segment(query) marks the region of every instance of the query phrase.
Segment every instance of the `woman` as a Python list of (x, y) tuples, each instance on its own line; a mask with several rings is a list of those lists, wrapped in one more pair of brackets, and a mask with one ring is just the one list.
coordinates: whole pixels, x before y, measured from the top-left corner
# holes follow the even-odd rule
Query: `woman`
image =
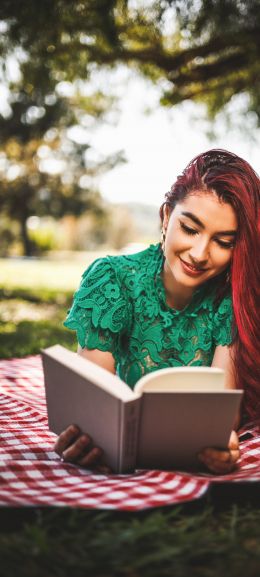
[[(243, 406), (234, 428), (238, 427), (242, 420), (259, 418), (259, 366), (257, 360), (259, 341), (259, 324), (257, 320), (257, 301), (260, 282), (259, 273), (259, 178), (248, 163), (234, 154), (223, 150), (211, 150), (194, 158), (168, 192), (160, 209), (162, 228), (162, 243), (138, 254), (127, 256), (108, 257), (95, 261), (84, 274), (80, 288), (76, 293), (65, 326), (78, 331), (79, 354), (114, 373), (118, 372), (121, 378), (132, 387), (141, 376), (147, 372), (170, 366), (193, 365), (211, 365), (225, 370), (227, 388), (244, 388)], [(99, 466), (102, 461), (102, 449), (92, 446), (90, 437), (73, 425), (58, 437), (55, 449), (66, 460), (88, 467)], [(203, 450), (199, 457), (209, 470), (216, 473), (227, 473), (233, 469), (239, 457), (239, 446), (237, 433), (233, 430), (227, 450), (221, 451), (210, 448)]]

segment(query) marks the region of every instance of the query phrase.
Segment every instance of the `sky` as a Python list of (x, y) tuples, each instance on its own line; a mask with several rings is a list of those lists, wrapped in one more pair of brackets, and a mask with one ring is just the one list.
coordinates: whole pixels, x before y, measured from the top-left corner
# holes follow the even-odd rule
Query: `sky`
[[(260, 173), (259, 147), (260, 143), (260, 131), (254, 132), (255, 119), (249, 117), (247, 129), (242, 132), (236, 126), (228, 127), (221, 116), (215, 126), (217, 135), (212, 141), (205, 135), (208, 125), (202, 117), (202, 107), (189, 102), (184, 103), (171, 109), (165, 108), (158, 104), (159, 91), (151, 85), (138, 78), (126, 82), (126, 89), (121, 91), (121, 111), (118, 122), (113, 125), (104, 125), (97, 129), (91, 139), (91, 144), (104, 154), (123, 149), (127, 160), (126, 164), (116, 167), (108, 173), (99, 178), (98, 183), (102, 195), (111, 202), (140, 202), (160, 206), (164, 196), (177, 176), (194, 156), (211, 148), (225, 148), (245, 158)], [(237, 111), (242, 111), (246, 104), (242, 96), (229, 105), (229, 111), (234, 118)], [(248, 134), (255, 134), (254, 141)]]

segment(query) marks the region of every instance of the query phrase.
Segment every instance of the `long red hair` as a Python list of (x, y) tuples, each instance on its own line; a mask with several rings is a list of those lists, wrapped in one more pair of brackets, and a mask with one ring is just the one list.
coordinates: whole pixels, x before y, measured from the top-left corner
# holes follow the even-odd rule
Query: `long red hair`
[(260, 181), (258, 176), (250, 165), (246, 161), (234, 154), (220, 149), (212, 149), (195, 157), (188, 165), (165, 196), (166, 200), (160, 209), (160, 215), (162, 220), (164, 206), (167, 205), (171, 211), (177, 203), (182, 201), (190, 193), (196, 190), (203, 190), (215, 193), (223, 202), (228, 203), (232, 206), (236, 214), (238, 222), (238, 232), (229, 269), (223, 274), (213, 279), (222, 295), (231, 286), (234, 315), (233, 335), (234, 339), (234, 363), (236, 386), (244, 389), (243, 409), (248, 418), (260, 420), (260, 321), (259, 316), (260, 294), (260, 268), (259, 264), (260, 252), (259, 234), (260, 230), (259, 215)]

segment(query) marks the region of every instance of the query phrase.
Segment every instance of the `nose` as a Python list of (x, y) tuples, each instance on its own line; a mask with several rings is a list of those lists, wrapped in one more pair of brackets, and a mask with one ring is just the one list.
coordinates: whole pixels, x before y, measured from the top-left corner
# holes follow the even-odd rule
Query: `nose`
[(189, 252), (189, 256), (192, 262), (197, 265), (203, 265), (208, 261), (209, 253), (209, 244), (207, 239), (203, 238), (197, 238), (194, 242), (193, 246), (191, 247)]

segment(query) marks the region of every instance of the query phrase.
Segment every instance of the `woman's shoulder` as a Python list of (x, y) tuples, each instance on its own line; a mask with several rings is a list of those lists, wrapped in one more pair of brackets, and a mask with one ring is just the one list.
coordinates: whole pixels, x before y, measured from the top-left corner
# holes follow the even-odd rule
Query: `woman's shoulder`
[(95, 276), (103, 275), (108, 272), (121, 273), (119, 272), (134, 274), (142, 270), (150, 269), (154, 263), (155, 267), (160, 257), (160, 244), (156, 245), (150, 245), (141, 251), (127, 254), (126, 253), (115, 255), (108, 255), (104, 257), (96, 259), (85, 271), (83, 274), (83, 278), (90, 275)]
[(140, 263), (149, 265), (152, 262), (157, 260), (160, 250), (160, 244), (154, 245), (152, 244), (140, 251), (136, 252), (124, 252), (120, 255), (112, 256), (107, 257), (113, 266), (119, 266), (127, 267), (131, 268), (139, 265)]
[(92, 262), (84, 272), (82, 276), (80, 285), (74, 296), (80, 298), (85, 297), (90, 294), (99, 293), (105, 287), (111, 287), (118, 292), (120, 289), (122, 299), (123, 295), (121, 292), (122, 287), (127, 290), (132, 290), (133, 286), (140, 281), (140, 277), (147, 279), (156, 268), (156, 264), (158, 260), (158, 256), (160, 249), (159, 245), (151, 245), (138, 253), (107, 256), (99, 258)]

